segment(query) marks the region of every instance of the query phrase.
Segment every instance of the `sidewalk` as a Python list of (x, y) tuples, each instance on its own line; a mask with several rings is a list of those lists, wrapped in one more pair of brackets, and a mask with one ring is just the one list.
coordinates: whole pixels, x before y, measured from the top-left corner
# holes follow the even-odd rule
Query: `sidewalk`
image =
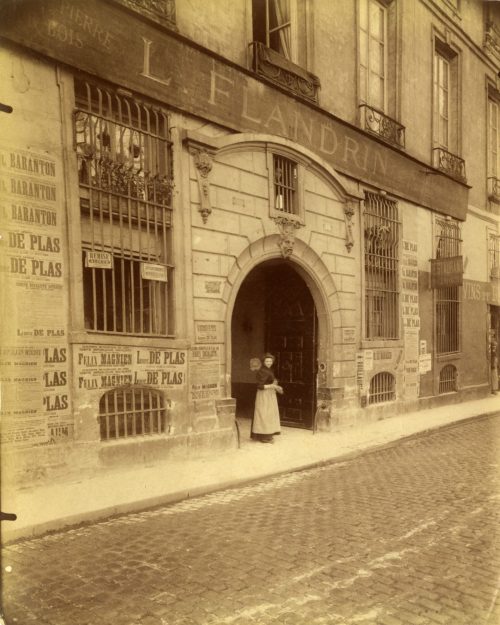
[(311, 467), (327, 462), (336, 461), (424, 432), (475, 417), (500, 412), (500, 394), (483, 399), (405, 414), (338, 432), (316, 432), (285, 427), (273, 445), (263, 445), (249, 439), (250, 420), (240, 420), (241, 448), (198, 459), (171, 461), (149, 467), (112, 469), (98, 475), (76, 481), (45, 485), (36, 489), (27, 489), (6, 495), (3, 500), (3, 509), (17, 514), (17, 521), (1, 523), (3, 542), (36, 535), (73, 524), (101, 519), (117, 514), (135, 511), (254, 481), (277, 474)]

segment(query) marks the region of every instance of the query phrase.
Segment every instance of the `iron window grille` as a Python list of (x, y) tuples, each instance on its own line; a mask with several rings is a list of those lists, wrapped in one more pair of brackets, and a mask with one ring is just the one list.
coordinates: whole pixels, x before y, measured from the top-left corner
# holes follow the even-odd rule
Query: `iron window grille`
[[(450, 286), (436, 289), (436, 350), (438, 354), (453, 353), (459, 351), (460, 335), (460, 286)], [(461, 252), (461, 236), (459, 223), (452, 219), (437, 219), (436, 223), (437, 227), (436, 258), (445, 258), (459, 256)]]
[(456, 392), (457, 388), (457, 370), (455, 366), (449, 363), (440, 370), (439, 381), (439, 394), (442, 394), (450, 392)]
[(129, 387), (110, 390), (101, 397), (99, 405), (99, 416), (100, 436), (101, 440), (106, 441), (165, 433), (167, 417), (167, 410), (163, 394), (158, 391), (142, 387)]
[(365, 197), (364, 225), (365, 302), (366, 339), (397, 339), (399, 331), (399, 250), (400, 226), (397, 203), (382, 196), (366, 192)]
[(172, 162), (168, 115), (162, 110), (111, 90), (82, 80), (75, 80), (75, 108), (74, 123), (79, 181), (83, 260), (84, 311), (86, 328), (97, 332), (165, 336), (173, 334), (172, 259)]
[(281, 212), (297, 215), (298, 211), (297, 193), (298, 173), (297, 163), (285, 157), (274, 154), (273, 157), (274, 181), (274, 209)]
[(369, 397), (369, 404), (381, 403), (395, 400), (395, 379), (394, 375), (388, 372), (380, 372), (371, 378), (370, 382)]

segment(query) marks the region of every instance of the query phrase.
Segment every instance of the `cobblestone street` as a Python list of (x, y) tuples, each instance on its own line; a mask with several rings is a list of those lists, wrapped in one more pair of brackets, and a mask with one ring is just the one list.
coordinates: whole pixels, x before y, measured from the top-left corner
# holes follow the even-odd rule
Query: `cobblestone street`
[[(3, 604), (7, 625), (209, 625), (294, 625), (497, 625), (500, 621), (499, 581), (500, 567), (500, 487), (499, 456), (500, 418), (490, 417), (443, 429), (344, 462), (277, 477), (264, 482), (7, 546), (3, 553)], [(279, 439), (268, 453), (279, 453)]]

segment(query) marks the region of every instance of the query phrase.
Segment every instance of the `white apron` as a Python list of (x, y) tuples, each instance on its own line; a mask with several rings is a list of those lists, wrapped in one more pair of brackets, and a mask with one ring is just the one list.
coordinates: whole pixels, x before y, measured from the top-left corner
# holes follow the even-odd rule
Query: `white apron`
[(280, 420), (276, 392), (274, 389), (259, 389), (256, 393), (255, 408), (252, 432), (258, 434), (274, 434), (280, 432)]

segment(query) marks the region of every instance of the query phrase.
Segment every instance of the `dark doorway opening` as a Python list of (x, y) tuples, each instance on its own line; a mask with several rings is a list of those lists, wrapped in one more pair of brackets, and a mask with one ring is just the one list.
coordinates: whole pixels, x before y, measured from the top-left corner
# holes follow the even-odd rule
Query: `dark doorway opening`
[(269, 351), (276, 356), (275, 373), (284, 390), (284, 395), (278, 396), (281, 424), (288, 426), (312, 428), (316, 394), (317, 330), (317, 317), (313, 298), (305, 282), (289, 262), (281, 261), (269, 261), (257, 267), (247, 276), (239, 290), (232, 315), (232, 395), (237, 401), (236, 412), (239, 417), (252, 417), (256, 390), (255, 375), (250, 368), (250, 359), (261, 358), (264, 352)]

